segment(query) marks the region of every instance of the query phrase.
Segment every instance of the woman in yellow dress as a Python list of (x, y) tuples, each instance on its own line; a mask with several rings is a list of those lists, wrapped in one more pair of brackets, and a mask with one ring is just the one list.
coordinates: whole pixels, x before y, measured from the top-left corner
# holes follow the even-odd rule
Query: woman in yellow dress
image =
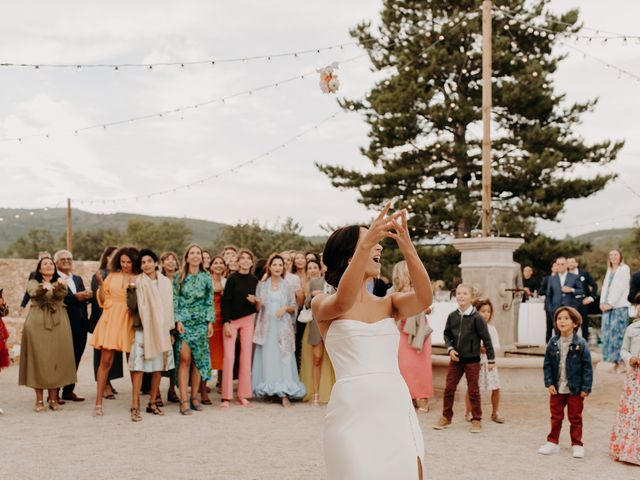
[(97, 324), (90, 344), (96, 349), (101, 350), (101, 359), (97, 374), (97, 392), (95, 410), (94, 415), (99, 416), (103, 415), (102, 401), (109, 371), (112, 365), (115, 351), (129, 353), (134, 339), (134, 331), (132, 317), (127, 305), (127, 286), (134, 284), (135, 276), (140, 273), (139, 251), (132, 247), (123, 247), (118, 250), (113, 259), (110, 268), (110, 272), (104, 280), (99, 272), (95, 272), (99, 286), (97, 298), (103, 312)]

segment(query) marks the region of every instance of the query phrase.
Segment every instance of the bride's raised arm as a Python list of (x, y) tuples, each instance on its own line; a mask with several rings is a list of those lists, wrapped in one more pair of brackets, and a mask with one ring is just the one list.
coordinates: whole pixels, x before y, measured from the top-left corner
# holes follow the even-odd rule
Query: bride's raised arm
[(394, 313), (397, 318), (406, 318), (417, 314), (427, 309), (432, 303), (433, 299), (431, 283), (429, 276), (411, 240), (408, 228), (406, 214), (406, 210), (402, 210), (400, 217), (400, 223), (396, 224), (395, 233), (391, 232), (388, 236), (395, 239), (406, 261), (413, 291), (404, 293), (394, 293), (391, 295)]
[[(333, 260), (326, 249), (324, 259), (328, 269), (324, 279), (338, 290), (332, 295), (321, 294), (316, 296), (312, 301), (312, 309), (314, 318), (319, 322), (330, 321), (338, 318), (351, 308), (360, 294), (365, 276), (367, 265), (375, 254), (374, 249), (379, 248), (378, 244), (383, 238), (397, 235), (391, 231), (398, 229), (398, 224), (395, 220), (401, 216), (402, 212), (387, 216), (390, 206), (388, 202), (384, 208), (373, 222), (368, 229), (361, 227), (349, 227), (334, 232), (327, 242), (330, 249), (335, 244), (335, 249), (350, 248), (346, 243), (356, 243), (354, 251), (350, 259), (336, 251), (337, 263), (331, 264)], [(345, 239), (331, 238), (336, 235), (343, 235)], [(350, 236), (351, 242), (345, 237)]]

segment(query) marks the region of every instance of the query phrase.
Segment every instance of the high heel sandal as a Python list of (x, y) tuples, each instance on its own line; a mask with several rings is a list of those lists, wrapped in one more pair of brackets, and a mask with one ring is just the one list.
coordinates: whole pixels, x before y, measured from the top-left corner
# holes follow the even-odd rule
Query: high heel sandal
[(319, 406), (320, 403), (319, 398), (319, 393), (314, 393), (311, 401), (311, 405), (315, 406)]
[(46, 410), (46, 409), (43, 401), (37, 401), (35, 407), (35, 412), (39, 413), (47, 411)]
[[(180, 413), (183, 415), (191, 415), (193, 414), (193, 410), (190, 408), (189, 407), (190, 402), (188, 401), (183, 401), (181, 402), (180, 403)], [(187, 408), (183, 410), (182, 407), (185, 404), (189, 406)]]
[(158, 408), (158, 407), (157, 403), (149, 403), (146, 408), (146, 412), (148, 413), (152, 413), (154, 415), (164, 416), (164, 412)]
[(50, 401), (49, 402), (49, 409), (51, 409), (53, 411), (60, 411), (61, 409), (61, 408), (57, 400), (52, 400)]
[(94, 413), (93, 415), (97, 417), (100, 417), (104, 415), (102, 405), (95, 405), (94, 409)]
[(201, 402), (196, 398), (192, 397), (190, 401), (190, 406), (192, 410), (198, 411), (202, 411), (203, 409)]
[(140, 414), (140, 409), (137, 407), (132, 407), (131, 409), (130, 407), (131, 418), (132, 422), (138, 422), (142, 421), (142, 417)]
[(282, 406), (285, 408), (287, 408), (291, 406), (291, 403), (287, 396), (283, 396), (285, 397), (282, 397)]
[(168, 391), (167, 396), (167, 402), (174, 403), (180, 403), (180, 401), (175, 391), (175, 390), (172, 389)]

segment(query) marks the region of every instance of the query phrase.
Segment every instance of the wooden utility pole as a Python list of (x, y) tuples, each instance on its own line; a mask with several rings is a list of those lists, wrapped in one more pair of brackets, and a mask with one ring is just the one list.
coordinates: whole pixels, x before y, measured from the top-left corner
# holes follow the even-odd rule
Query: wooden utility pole
[(483, 85), (482, 108), (483, 135), (482, 148), (482, 158), (483, 162), (482, 171), (482, 233), (483, 237), (488, 237), (491, 227), (491, 128), (492, 90), (492, 0), (483, 0), (482, 27), (482, 77)]
[(67, 200), (66, 224), (66, 249), (71, 253), (73, 248), (72, 235), (72, 219), (71, 200), (69, 197)]

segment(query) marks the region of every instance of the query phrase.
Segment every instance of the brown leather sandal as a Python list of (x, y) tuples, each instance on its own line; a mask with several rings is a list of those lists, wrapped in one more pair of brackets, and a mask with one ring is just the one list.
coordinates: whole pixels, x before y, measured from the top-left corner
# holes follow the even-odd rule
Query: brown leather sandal
[(164, 412), (160, 409), (156, 403), (149, 403), (146, 408), (146, 412), (148, 413), (152, 413), (154, 415), (164, 416)]
[(142, 417), (141, 417), (139, 408), (135, 407), (130, 409), (131, 415), (131, 420), (134, 422), (138, 422), (142, 421)]

